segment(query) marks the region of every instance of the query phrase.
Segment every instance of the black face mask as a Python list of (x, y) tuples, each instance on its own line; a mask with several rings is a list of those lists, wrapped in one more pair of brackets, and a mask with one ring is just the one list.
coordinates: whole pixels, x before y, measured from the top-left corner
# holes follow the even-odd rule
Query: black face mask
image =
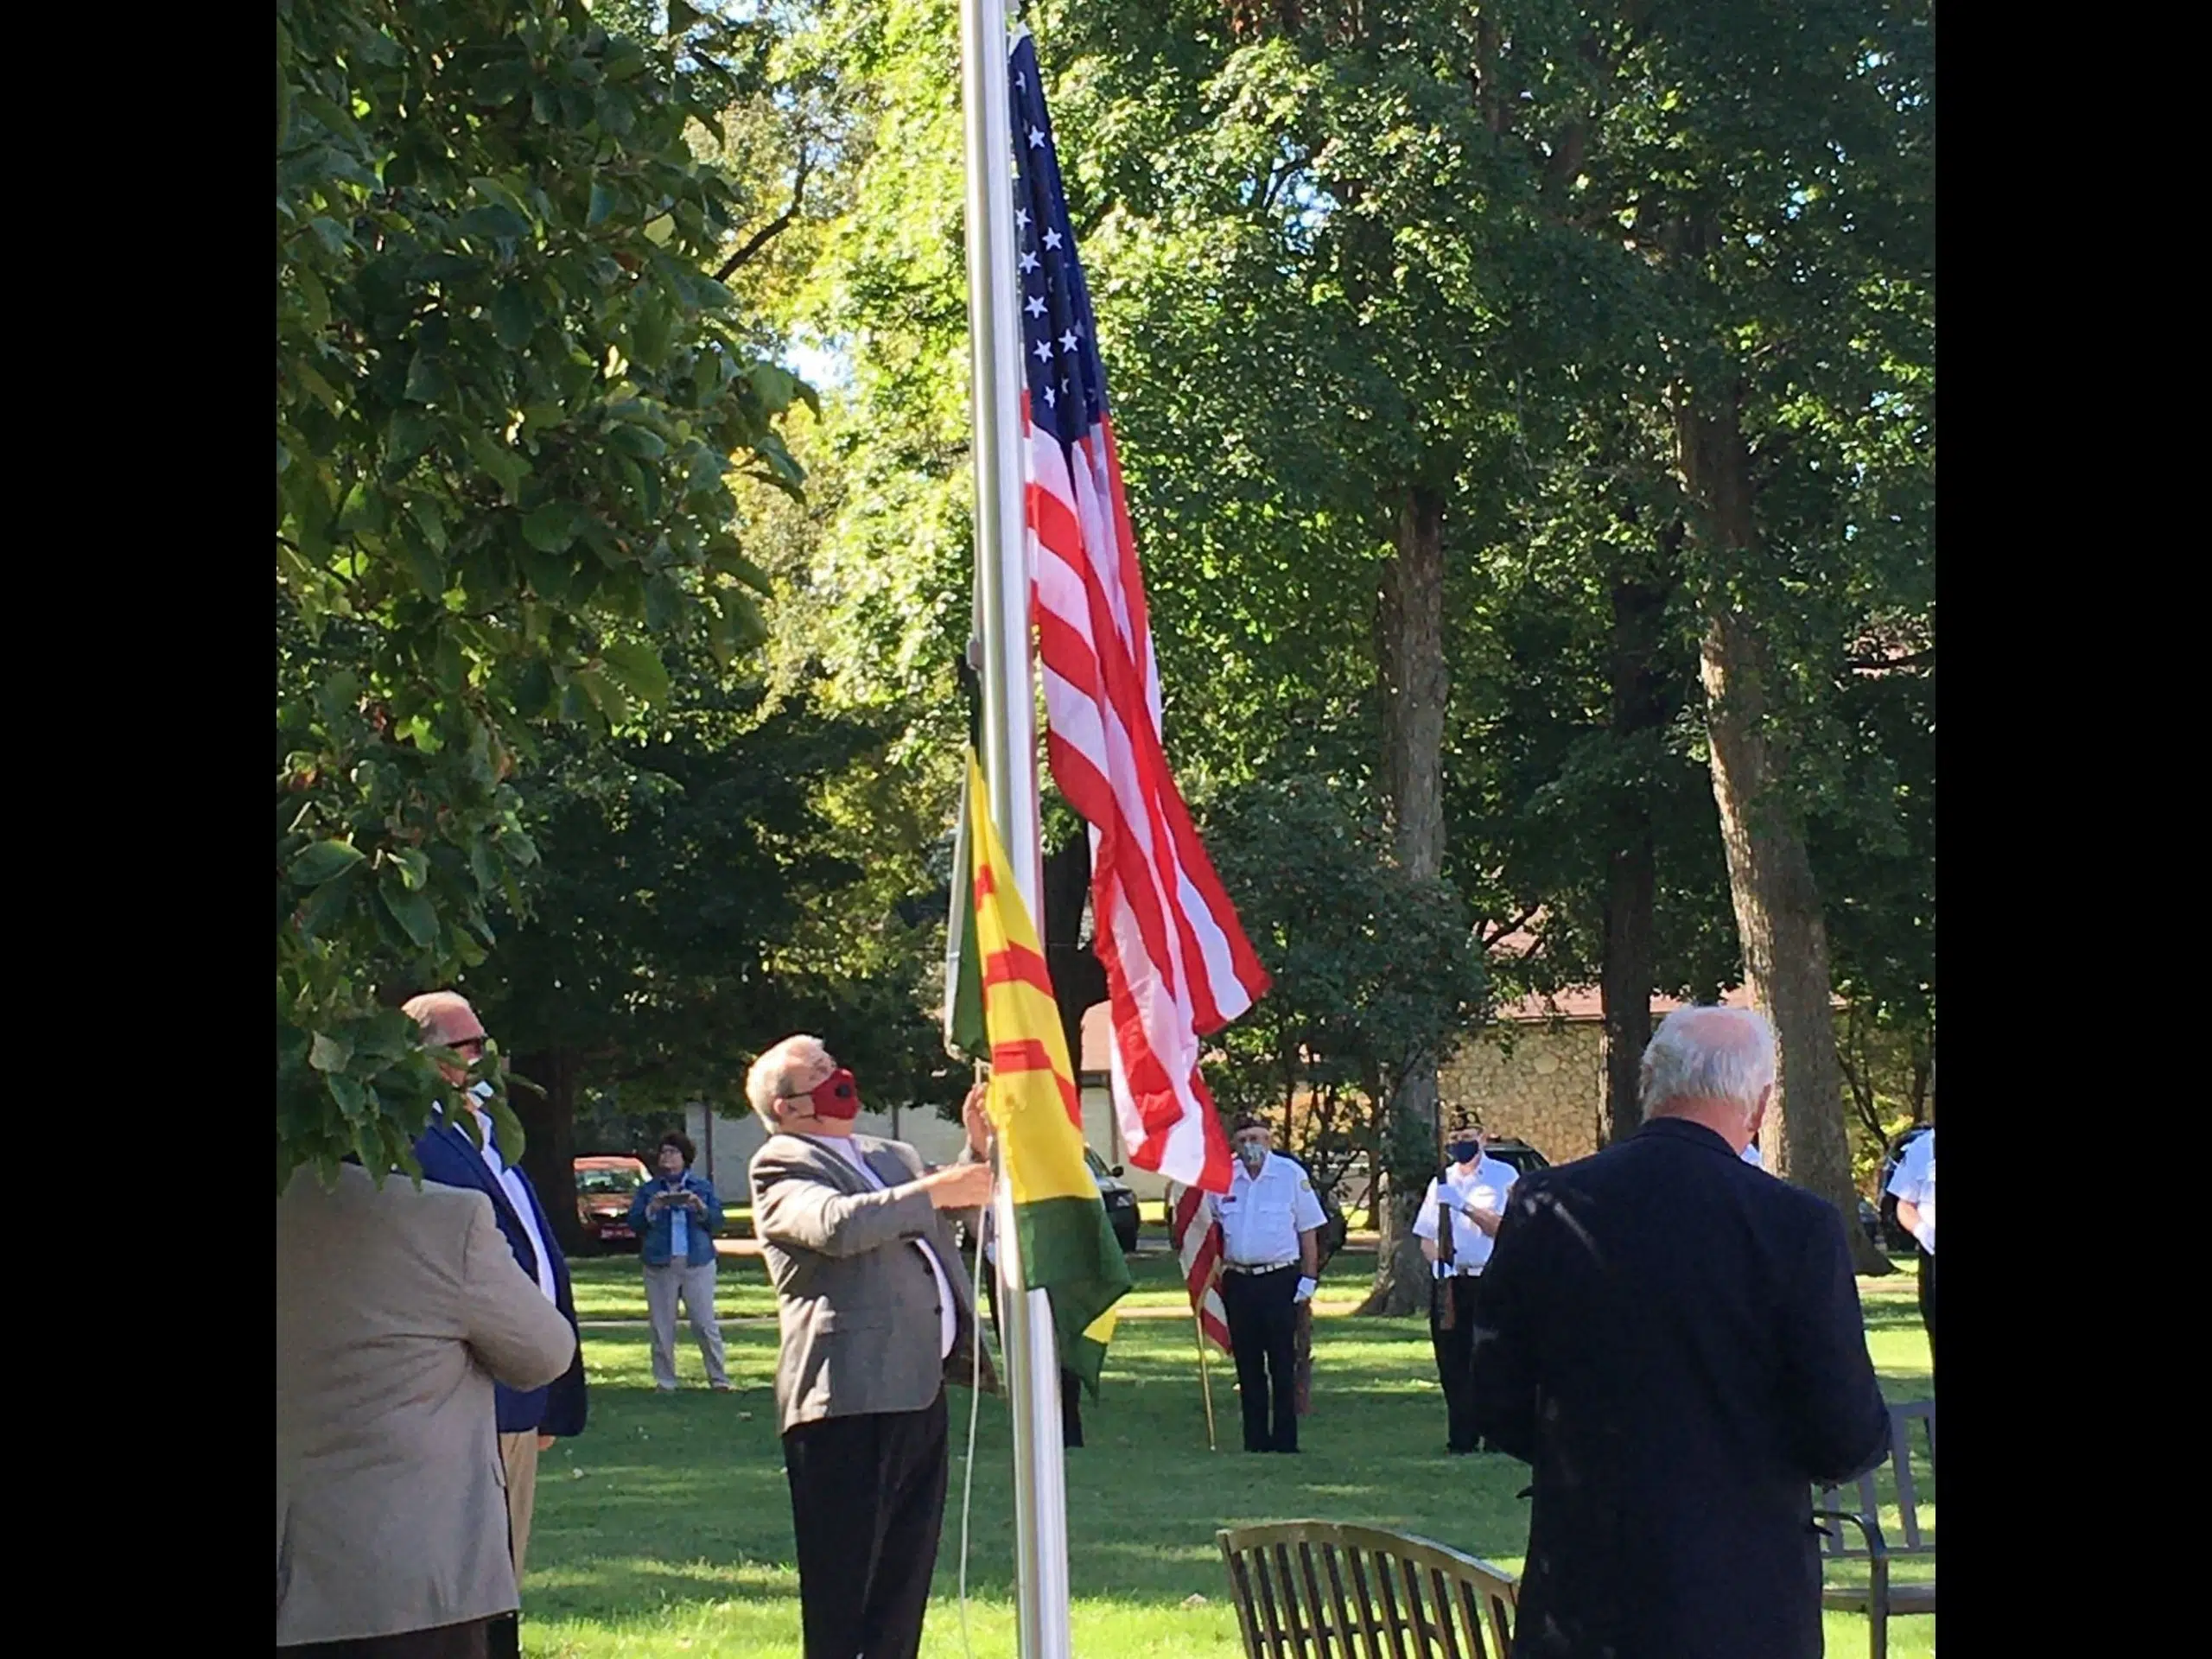
[(1476, 1158), (1479, 1152), (1479, 1144), (1472, 1141), (1458, 1141), (1451, 1143), (1446, 1148), (1449, 1159), (1455, 1164), (1470, 1161)]

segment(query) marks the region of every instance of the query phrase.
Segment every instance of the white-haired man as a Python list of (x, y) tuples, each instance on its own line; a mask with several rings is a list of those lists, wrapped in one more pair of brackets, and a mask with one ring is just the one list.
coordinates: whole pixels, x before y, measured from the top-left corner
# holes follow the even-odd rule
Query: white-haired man
[(1889, 1421), (1871, 1363), (1841, 1218), (1827, 1202), (1741, 1161), (1775, 1090), (1775, 1052), (1767, 1022), (1749, 1010), (1692, 1007), (1665, 1019), (1643, 1056), (1643, 1127), (1599, 1155), (1523, 1177), (1514, 1188), (1477, 1294), (1472, 1389), (1478, 1427), (1499, 1449), (1533, 1464), (1531, 1526), (1514, 1645), (1516, 1659), (1649, 1654), (1689, 1659), (1817, 1659), (1823, 1648), (1811, 1486), (1857, 1476), (1887, 1451)]
[(969, 1143), (958, 1164), (934, 1170), (908, 1145), (853, 1133), (861, 1103), (856, 1082), (816, 1037), (797, 1034), (763, 1053), (747, 1075), (748, 1103), (772, 1133), (749, 1165), (755, 1230), (779, 1299), (780, 1345), (776, 1382), (780, 1433), (792, 1504), (805, 1659), (912, 1659), (918, 1647), (946, 1493), (948, 1440), (944, 1382), (969, 1382), (977, 1343), (972, 1290), (958, 1255), (952, 1224), (988, 1202), (991, 1183), (982, 1088), (971, 1091), (963, 1110)]

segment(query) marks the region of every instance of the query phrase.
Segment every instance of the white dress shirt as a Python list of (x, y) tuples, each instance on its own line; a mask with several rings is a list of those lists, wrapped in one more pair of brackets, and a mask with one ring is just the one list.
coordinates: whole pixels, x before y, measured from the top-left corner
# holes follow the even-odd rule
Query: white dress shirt
[(1269, 1268), (1297, 1263), (1300, 1258), (1300, 1234), (1323, 1225), (1325, 1217), (1306, 1171), (1294, 1160), (1270, 1151), (1257, 1179), (1251, 1176), (1241, 1158), (1236, 1160), (1230, 1192), (1211, 1199), (1223, 1230), (1224, 1262), (1239, 1268)]
[(513, 1206), (529, 1238), (536, 1260), (537, 1282), (548, 1300), (558, 1300), (549, 1249), (537, 1222), (535, 1206), (519, 1173), (505, 1163), (494, 1143), (492, 1119), (480, 1109), (471, 1108), (482, 1135), (480, 1155)]
[[(1449, 1200), (1452, 1211), (1453, 1271), (1464, 1274), (1478, 1274), (1490, 1258), (1495, 1242), (1465, 1213), (1471, 1208), (1503, 1215), (1507, 1194), (1518, 1176), (1512, 1166), (1484, 1154), (1465, 1169), (1455, 1163), (1428, 1185), (1413, 1226), (1415, 1237), (1434, 1241), (1439, 1236), (1437, 1212), (1440, 1202)], [(1433, 1268), (1439, 1278), (1446, 1274), (1446, 1265), (1440, 1261)]]
[(1919, 1224), (1914, 1234), (1919, 1244), (1932, 1256), (1935, 1253), (1936, 1195), (1935, 1131), (1932, 1128), (1908, 1145), (1886, 1189), (1887, 1192), (1917, 1207)]
[[(939, 1297), (941, 1357), (950, 1357), (957, 1336), (957, 1315), (955, 1300), (948, 1278), (934, 1249), (924, 1239), (912, 1241), (929, 1266), (936, 1280)], [(849, 1136), (808, 1137), (836, 1151), (876, 1190), (887, 1190), (887, 1185), (872, 1167)]]
[(1747, 1143), (1740, 1156), (1742, 1160), (1754, 1167), (1763, 1169), (1763, 1159), (1756, 1141), (1751, 1141)]

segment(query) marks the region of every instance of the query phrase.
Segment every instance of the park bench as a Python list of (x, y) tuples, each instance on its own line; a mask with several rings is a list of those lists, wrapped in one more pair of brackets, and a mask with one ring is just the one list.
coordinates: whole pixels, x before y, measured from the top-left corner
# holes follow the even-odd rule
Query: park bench
[(1503, 1570), (1433, 1541), (1375, 1529), (1306, 1520), (1220, 1530), (1217, 1535), (1232, 1586), (1248, 1659), (1508, 1659), (1516, 1591), (1516, 1580)]
[(1869, 1616), (1872, 1659), (1886, 1659), (1888, 1620), (1891, 1616), (1935, 1614), (1936, 1597), (1934, 1580), (1897, 1582), (1891, 1578), (1891, 1563), (1900, 1556), (1933, 1559), (1936, 1546), (1932, 1519), (1923, 1527), (1920, 1511), (1923, 1497), (1912, 1471), (1912, 1424), (1923, 1424), (1929, 1468), (1935, 1463), (1936, 1409), (1933, 1400), (1891, 1406), (1891, 1452), (1888, 1463), (1897, 1513), (1897, 1536), (1884, 1532), (1877, 1478), (1882, 1465), (1861, 1477), (1856, 1484), (1857, 1510), (1847, 1509), (1837, 1487), (1823, 1488), (1815, 1498), (1815, 1516), (1821, 1522), (1822, 1564), (1865, 1560), (1870, 1574), (1866, 1584), (1823, 1584), (1822, 1605), (1830, 1610), (1863, 1611)]

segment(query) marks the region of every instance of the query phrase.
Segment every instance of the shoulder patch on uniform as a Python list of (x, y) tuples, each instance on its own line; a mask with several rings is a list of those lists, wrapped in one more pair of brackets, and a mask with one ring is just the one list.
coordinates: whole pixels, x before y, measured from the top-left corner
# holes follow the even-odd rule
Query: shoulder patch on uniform
[(1301, 1176), (1299, 1183), (1301, 1190), (1311, 1191), (1311, 1183), (1308, 1178)]

